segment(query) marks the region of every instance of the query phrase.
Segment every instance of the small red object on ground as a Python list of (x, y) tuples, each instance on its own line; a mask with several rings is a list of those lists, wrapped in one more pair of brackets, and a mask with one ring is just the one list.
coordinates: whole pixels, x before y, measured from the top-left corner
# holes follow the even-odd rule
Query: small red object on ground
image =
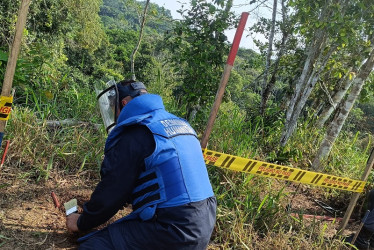
[(0, 166), (0, 168), (3, 166), (5, 159), (8, 149), (9, 148), (10, 140), (8, 140), (7, 139), (6, 144), (2, 158)]
[(58, 199), (56, 194), (52, 191), (51, 194), (54, 204), (56, 208), (60, 208), (61, 205)]

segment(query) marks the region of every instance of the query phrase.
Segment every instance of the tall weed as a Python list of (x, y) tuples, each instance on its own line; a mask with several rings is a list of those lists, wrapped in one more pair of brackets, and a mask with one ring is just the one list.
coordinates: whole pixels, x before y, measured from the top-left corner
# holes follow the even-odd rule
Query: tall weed
[(86, 126), (78, 126), (62, 127), (58, 129), (48, 127), (45, 122), (38, 121), (36, 114), (28, 108), (15, 108), (8, 125), (6, 137), (11, 140), (11, 150), (7, 159), (7, 164), (20, 168), (27, 173), (27, 178), (34, 178), (38, 181), (42, 179), (48, 179), (52, 171), (59, 170), (69, 173), (76, 173), (84, 168), (98, 170), (103, 153), (103, 148), (105, 137), (105, 131)]

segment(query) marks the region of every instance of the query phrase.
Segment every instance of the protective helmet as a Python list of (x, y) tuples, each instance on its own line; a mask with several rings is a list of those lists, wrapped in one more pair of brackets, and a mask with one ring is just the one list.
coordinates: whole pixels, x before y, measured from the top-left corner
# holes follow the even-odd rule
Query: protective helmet
[(111, 80), (104, 84), (103, 82), (95, 84), (95, 91), (97, 95), (98, 102), (102, 118), (108, 134), (116, 124), (116, 122), (121, 110), (121, 106), (120, 103), (124, 97), (130, 96), (133, 98), (146, 93), (146, 89), (145, 85), (141, 82), (137, 82), (132, 80), (124, 80), (117, 83), (113, 80)]
[(139, 82), (132, 80), (124, 80), (117, 83), (117, 87), (119, 96), (119, 101), (128, 96), (130, 96), (133, 98), (146, 93), (146, 89), (145, 85), (141, 82)]

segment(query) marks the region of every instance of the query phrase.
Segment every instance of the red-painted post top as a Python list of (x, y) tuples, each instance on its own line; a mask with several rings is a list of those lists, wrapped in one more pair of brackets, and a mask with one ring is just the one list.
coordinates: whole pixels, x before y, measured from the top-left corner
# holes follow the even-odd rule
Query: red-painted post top
[(227, 60), (227, 64), (233, 66), (235, 59), (239, 46), (240, 42), (249, 14), (248, 12), (243, 12), (238, 26), (236, 32), (233, 43), (232, 44), (229, 55)]

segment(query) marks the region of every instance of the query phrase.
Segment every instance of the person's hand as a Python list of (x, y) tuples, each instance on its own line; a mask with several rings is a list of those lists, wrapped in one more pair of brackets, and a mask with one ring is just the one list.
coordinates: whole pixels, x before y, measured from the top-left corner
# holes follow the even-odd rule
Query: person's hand
[(80, 216), (81, 215), (77, 213), (74, 213), (70, 214), (70, 215), (66, 217), (66, 226), (69, 232), (78, 232), (79, 230), (77, 224), (78, 219)]

